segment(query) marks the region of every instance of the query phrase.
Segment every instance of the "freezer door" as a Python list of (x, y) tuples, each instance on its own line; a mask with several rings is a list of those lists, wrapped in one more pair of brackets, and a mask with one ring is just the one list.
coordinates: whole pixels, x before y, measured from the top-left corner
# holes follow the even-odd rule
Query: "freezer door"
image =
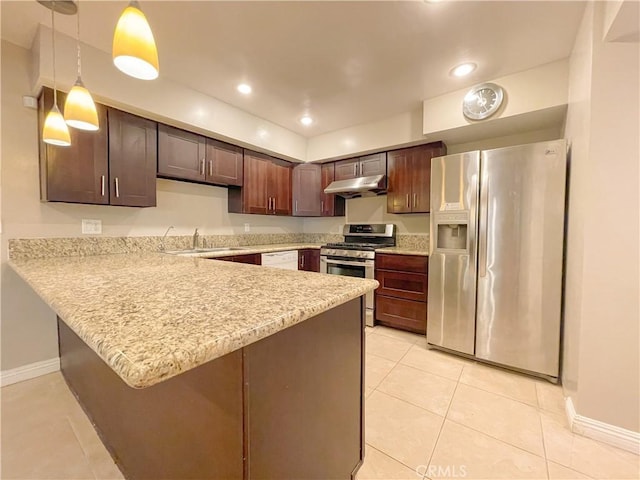
[(563, 140), (486, 151), (482, 152), (479, 216), (478, 287), (476, 335), (476, 356), (496, 363), (553, 377), (558, 377), (559, 362), (566, 166), (566, 144)]
[(431, 166), (431, 194), (430, 239), (427, 332), (427, 343), (438, 346), (472, 355), (474, 351), (476, 287), (477, 216), (480, 152), (475, 152), (433, 158)]

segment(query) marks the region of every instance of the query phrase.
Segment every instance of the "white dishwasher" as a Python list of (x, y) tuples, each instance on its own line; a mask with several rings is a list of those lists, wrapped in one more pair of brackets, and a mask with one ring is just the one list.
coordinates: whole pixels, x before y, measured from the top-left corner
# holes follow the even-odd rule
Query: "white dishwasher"
[(261, 265), (266, 266), (290, 270), (298, 270), (298, 250), (293, 250), (291, 251), (287, 251), (267, 253), (263, 253), (261, 256)]

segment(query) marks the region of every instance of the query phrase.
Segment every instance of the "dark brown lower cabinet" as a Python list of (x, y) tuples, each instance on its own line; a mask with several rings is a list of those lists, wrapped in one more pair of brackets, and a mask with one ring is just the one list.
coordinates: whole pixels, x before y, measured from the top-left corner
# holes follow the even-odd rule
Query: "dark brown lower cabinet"
[(377, 254), (375, 276), (380, 285), (375, 293), (375, 317), (376, 323), (421, 334), (426, 334), (428, 277), (427, 278), (428, 257), (424, 256), (385, 254)]
[(298, 251), (298, 270), (317, 272), (321, 271), (320, 270), (320, 249), (302, 249)]
[(354, 477), (364, 457), (364, 387), (363, 358), (364, 352), (363, 297), (360, 297), (198, 367), (147, 388), (132, 389), (58, 317), (61, 370), (67, 383), (91, 421), (115, 462), (128, 480), (243, 479), (346, 479)]
[(246, 254), (242, 255), (227, 256), (214, 258), (211, 258), (215, 260), (229, 261), (239, 263), (252, 264), (257, 265), (261, 265), (261, 254)]

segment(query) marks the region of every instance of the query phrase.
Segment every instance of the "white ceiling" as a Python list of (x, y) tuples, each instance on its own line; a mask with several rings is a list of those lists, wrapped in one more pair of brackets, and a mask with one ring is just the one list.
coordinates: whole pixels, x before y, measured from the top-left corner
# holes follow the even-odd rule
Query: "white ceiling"
[[(585, 2), (527, 1), (424, 2), (419, 1), (299, 1), (271, 2), (140, 1), (154, 33), (159, 52), (160, 74), (308, 137), (345, 127), (377, 120), (418, 108), (421, 100), (570, 56)], [(39, 22), (50, 26), (50, 12), (34, 0), (18, 1), (2, 0), (1, 4), (2, 38), (29, 49)], [(110, 53), (113, 30), (126, 1), (109, 2), (86, 0), (81, 2), (81, 41)], [(479, 65), (477, 71), (463, 79), (450, 77), (450, 68), (464, 61), (473, 61)], [(75, 37), (75, 17), (57, 15), (55, 29)], [(236, 85), (243, 81), (252, 85), (253, 93), (247, 98), (236, 91)], [(306, 112), (316, 120), (312, 126), (304, 127), (297, 121)]]

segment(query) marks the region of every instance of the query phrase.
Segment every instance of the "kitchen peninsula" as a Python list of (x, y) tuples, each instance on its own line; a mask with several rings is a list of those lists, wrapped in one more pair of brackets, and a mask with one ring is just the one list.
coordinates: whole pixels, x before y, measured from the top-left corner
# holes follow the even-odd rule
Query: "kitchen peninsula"
[(358, 469), (363, 453), (363, 295), (378, 285), (374, 281), (155, 253), (143, 253), (11, 260), (11, 266), (57, 313), (62, 373), (127, 479), (149, 479), (350, 478)]

